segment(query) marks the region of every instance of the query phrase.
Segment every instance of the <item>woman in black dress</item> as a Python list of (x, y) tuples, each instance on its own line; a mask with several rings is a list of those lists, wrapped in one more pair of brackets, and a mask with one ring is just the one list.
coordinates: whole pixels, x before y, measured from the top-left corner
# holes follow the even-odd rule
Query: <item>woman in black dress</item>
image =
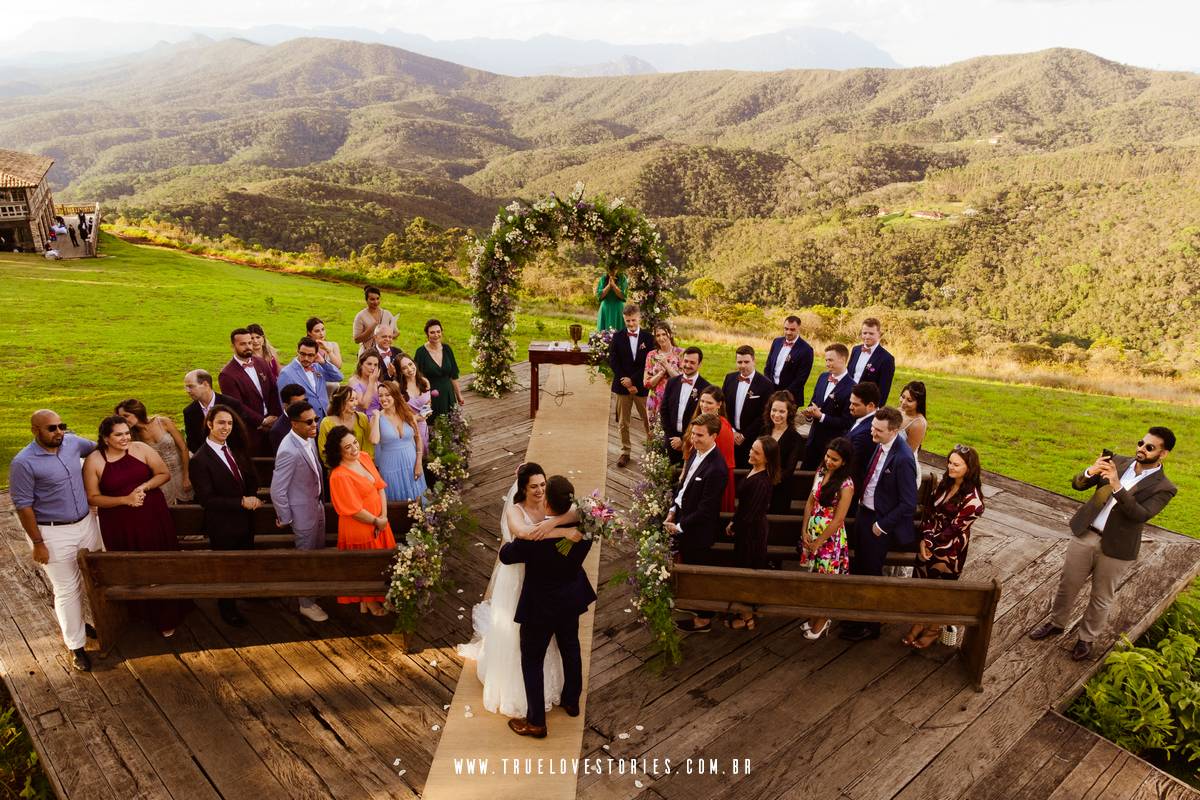
[[(726, 535), (734, 537), (734, 566), (755, 569), (765, 569), (767, 565), (767, 545), (769, 529), (767, 515), (773, 488), (780, 481), (779, 444), (770, 436), (760, 436), (753, 444), (749, 454), (750, 472), (737, 488), (737, 501), (733, 519), (728, 525)], [(753, 630), (756, 623), (753, 612), (743, 611), (739, 618), (733, 618), (729, 624), (731, 628)]]
[(770, 513), (779, 514), (787, 514), (792, 513), (793, 486), (796, 467), (803, 453), (804, 441), (796, 429), (795, 422), (797, 406), (789, 391), (781, 390), (771, 395), (764, 412), (763, 434), (771, 437), (778, 444), (780, 476), (773, 489), (770, 506)]

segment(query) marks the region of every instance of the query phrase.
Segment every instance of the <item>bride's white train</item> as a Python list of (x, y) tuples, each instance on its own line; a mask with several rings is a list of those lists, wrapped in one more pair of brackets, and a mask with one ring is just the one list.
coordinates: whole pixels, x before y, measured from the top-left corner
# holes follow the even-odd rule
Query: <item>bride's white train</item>
[[(457, 651), (461, 656), (475, 660), (477, 675), (483, 686), (483, 705), (488, 711), (509, 717), (526, 718), (528, 708), (521, 665), (520, 644), (520, 625), (513, 621), (524, 578), (525, 564), (506, 565), (497, 561), (489, 585), (488, 596), (472, 608), (474, 635), (469, 643), (457, 645)], [(545, 711), (559, 703), (564, 683), (564, 673), (557, 643), (552, 640), (544, 661)], [(507, 520), (517, 486), (515, 482), (507, 494), (500, 518), (503, 543), (513, 540)], [(531, 524), (540, 521), (526, 519)]]

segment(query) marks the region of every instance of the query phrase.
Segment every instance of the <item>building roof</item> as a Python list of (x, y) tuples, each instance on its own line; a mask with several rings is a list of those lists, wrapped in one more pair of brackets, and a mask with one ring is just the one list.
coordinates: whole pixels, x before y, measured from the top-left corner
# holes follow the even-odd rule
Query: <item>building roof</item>
[(53, 159), (38, 155), (3, 149), (0, 149), (0, 187), (7, 188), (13, 188), (34, 187), (38, 186), (53, 164)]

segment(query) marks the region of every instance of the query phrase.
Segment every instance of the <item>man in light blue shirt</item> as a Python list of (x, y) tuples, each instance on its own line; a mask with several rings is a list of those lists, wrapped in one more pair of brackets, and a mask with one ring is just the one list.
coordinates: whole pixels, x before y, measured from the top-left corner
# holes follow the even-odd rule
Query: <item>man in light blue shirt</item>
[(56, 613), (66, 646), (71, 651), (74, 668), (88, 672), (92, 665), (85, 649), (88, 628), (83, 619), (84, 593), (76, 555), (83, 548), (98, 552), (104, 548), (96, 515), (90, 509), (82, 478), (82, 459), (96, 448), (94, 442), (67, 432), (67, 426), (54, 411), (42, 409), (31, 415), (31, 429), (35, 439), (13, 458), (10, 473), (10, 493), (20, 521), (33, 546), (33, 559), (42, 565), (53, 587)]
[(282, 369), (277, 380), (277, 386), (284, 387), (293, 383), (305, 388), (307, 402), (312, 406), (317, 415), (318, 423), (327, 413), (329, 398), (326, 388), (327, 382), (339, 382), (343, 380), (343, 375), (339, 369), (327, 361), (315, 340), (306, 336), (298, 342), (296, 358)]

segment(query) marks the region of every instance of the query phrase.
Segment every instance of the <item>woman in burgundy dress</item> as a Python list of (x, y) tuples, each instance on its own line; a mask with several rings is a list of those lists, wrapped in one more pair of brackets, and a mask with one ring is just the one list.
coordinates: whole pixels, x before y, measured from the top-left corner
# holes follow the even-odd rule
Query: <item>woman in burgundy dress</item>
[[(946, 472), (932, 494), (922, 517), (921, 534), (914, 577), (921, 579), (958, 580), (963, 570), (973, 524), (984, 511), (980, 461), (977, 451), (962, 444), (954, 446), (947, 458)], [(941, 626), (926, 626), (917, 622), (901, 642), (909, 647), (927, 648), (941, 635)]]
[[(128, 423), (122, 416), (110, 416), (101, 421), (98, 438), (99, 446), (84, 462), (83, 476), (89, 503), (97, 507), (101, 532), (105, 547), (108, 551), (161, 551), (179, 549), (172, 517), (160, 487), (170, 480), (170, 473), (158, 453), (149, 444), (133, 441)], [(165, 637), (171, 636), (191, 605), (184, 600), (130, 602), (130, 612), (146, 619)]]

